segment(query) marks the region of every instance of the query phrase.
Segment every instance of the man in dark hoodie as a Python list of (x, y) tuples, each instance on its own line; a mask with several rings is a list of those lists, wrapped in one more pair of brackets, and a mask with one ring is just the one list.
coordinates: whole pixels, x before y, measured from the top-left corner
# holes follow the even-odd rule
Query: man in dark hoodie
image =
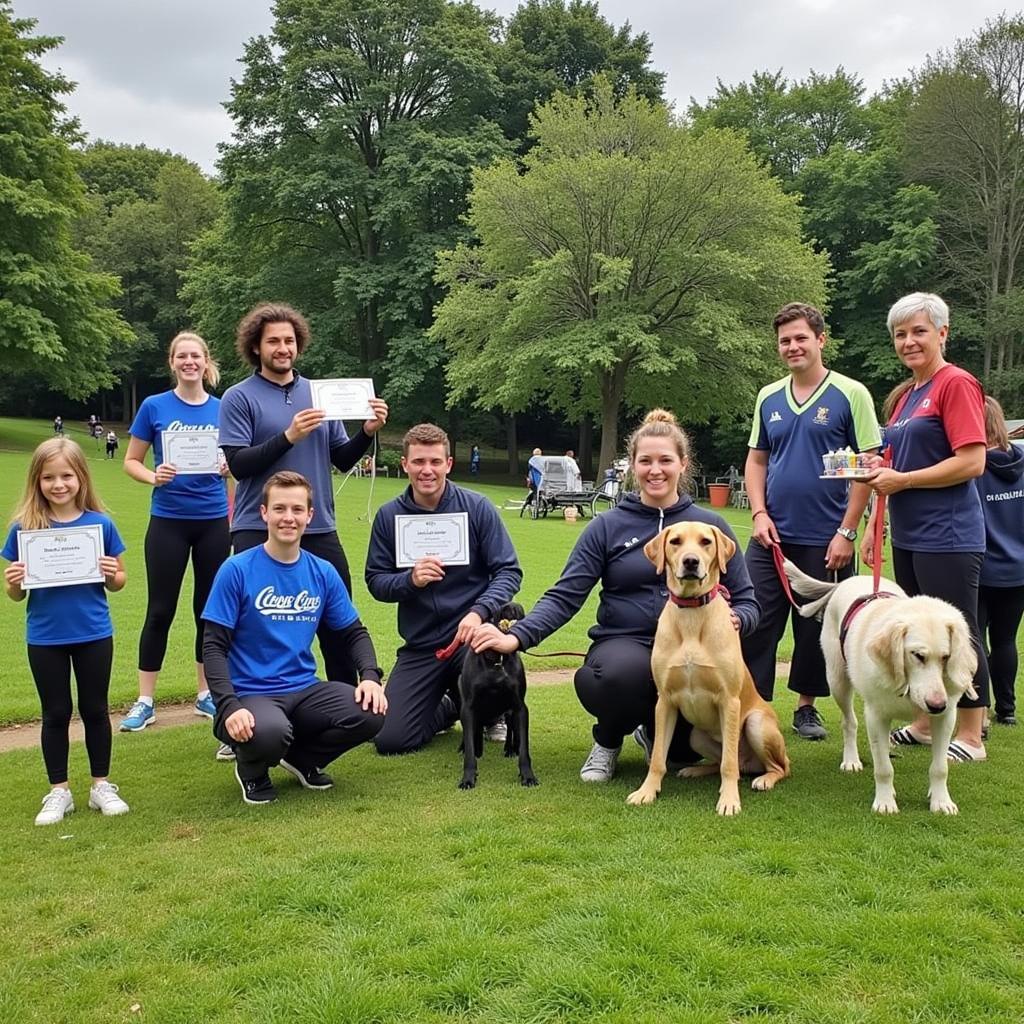
[[(404, 437), (402, 465), (411, 483), (405, 492), (379, 509), (372, 528), (365, 572), (367, 587), (378, 601), (398, 603), (398, 630), (404, 642), (387, 682), (388, 714), (374, 744), (380, 754), (398, 754), (418, 749), (459, 719), (454, 696), (467, 644), (474, 630), (517, 593), (523, 579), (515, 550), (493, 504), (477, 493), (460, 488), (446, 479), (453, 465), (447, 433), (432, 424), (412, 426)], [(444, 516), (450, 526), (465, 528), (468, 543), (466, 564), (447, 564), (438, 557), (419, 557), (409, 568), (398, 564), (396, 518), (414, 516)], [(439, 659), (435, 652), (457, 640), (459, 647), (450, 658)]]
[(983, 644), (987, 652), (997, 723), (1015, 726), (1015, 683), (1018, 666), (1016, 638), (1024, 610), (1024, 460), (1024, 451), (1009, 442), (1002, 408), (993, 397), (985, 398), (986, 466), (983, 475), (975, 480), (982, 502), (986, 528), (986, 551), (980, 574), (978, 619)]

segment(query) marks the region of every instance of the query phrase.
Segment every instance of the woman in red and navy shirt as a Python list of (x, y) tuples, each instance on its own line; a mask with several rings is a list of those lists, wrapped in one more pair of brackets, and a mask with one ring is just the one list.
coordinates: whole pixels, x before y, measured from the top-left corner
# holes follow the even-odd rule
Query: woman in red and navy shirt
[[(986, 445), (983, 390), (975, 377), (944, 359), (949, 319), (948, 305), (937, 295), (916, 292), (899, 300), (888, 313), (887, 324), (897, 354), (913, 376), (895, 388), (884, 404), (885, 444), (892, 450), (892, 468), (879, 468), (868, 481), (878, 493), (889, 496), (894, 576), (910, 596), (924, 594), (945, 600), (963, 612), (978, 654), (978, 670), (973, 681), (978, 697), (961, 699), (957, 732), (949, 748), (950, 759), (961, 761), (985, 760), (982, 732), (989, 695), (988, 667), (980, 645), (977, 619), (979, 582), (986, 546), (985, 521), (974, 479), (984, 472)], [(908, 745), (930, 743), (930, 723), (926, 715), (891, 735), (895, 743)], [(871, 530), (862, 544), (861, 556), (870, 566), (875, 560)]]

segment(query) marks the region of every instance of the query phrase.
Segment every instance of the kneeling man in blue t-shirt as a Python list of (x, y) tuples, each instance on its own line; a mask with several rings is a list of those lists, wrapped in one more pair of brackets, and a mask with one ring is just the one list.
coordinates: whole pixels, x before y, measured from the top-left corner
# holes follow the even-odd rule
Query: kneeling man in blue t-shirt
[[(338, 571), (328, 562), (299, 548), (302, 535), (314, 515), (312, 490), (306, 478), (295, 472), (277, 472), (266, 481), (260, 513), (268, 528), (267, 542), (228, 559), (219, 569), (203, 614), (205, 623), (203, 652), (207, 681), (216, 705), (214, 732), (218, 739), (231, 745), (236, 753), (235, 771), (245, 803), (256, 805), (272, 802), (277, 795), (267, 769), (278, 764), (308, 789), (327, 790), (334, 782), (322, 769), (350, 748), (373, 739), (383, 726), (387, 706), (373, 643), (352, 604)], [(311, 646), (321, 619), (346, 642), (359, 675), (359, 685), (317, 680)]]

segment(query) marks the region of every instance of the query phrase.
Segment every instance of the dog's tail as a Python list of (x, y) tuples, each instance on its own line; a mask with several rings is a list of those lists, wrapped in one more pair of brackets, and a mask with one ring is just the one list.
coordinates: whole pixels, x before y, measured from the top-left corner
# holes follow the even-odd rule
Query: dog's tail
[(798, 610), (800, 615), (807, 618), (816, 617), (820, 618), (833, 594), (837, 584), (816, 579), (804, 573), (793, 563), (787, 559), (784, 562), (784, 570), (793, 590), (800, 595), (812, 599), (809, 603), (801, 606)]

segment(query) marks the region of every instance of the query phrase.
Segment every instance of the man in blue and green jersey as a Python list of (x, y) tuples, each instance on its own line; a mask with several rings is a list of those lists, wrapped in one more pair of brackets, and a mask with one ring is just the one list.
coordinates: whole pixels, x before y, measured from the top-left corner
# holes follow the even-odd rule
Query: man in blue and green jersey
[[(742, 639), (743, 654), (761, 696), (771, 701), (774, 687), (777, 648), (791, 610), (773, 561), (772, 546), (780, 546), (783, 555), (815, 579), (845, 578), (853, 573), (854, 540), (871, 490), (864, 484), (850, 483), (848, 491), (842, 479), (821, 479), (824, 453), (837, 450), (876, 451), (882, 442), (872, 400), (865, 386), (824, 366), (821, 355), (826, 342), (823, 316), (815, 307), (795, 302), (783, 307), (774, 319), (779, 354), (790, 374), (761, 389), (756, 402), (744, 476), (752, 514), (752, 538), (745, 557), (762, 615), (757, 629)], [(792, 727), (803, 738), (818, 740), (827, 736), (814, 700), (829, 694), (820, 644), (820, 623), (792, 614), (794, 649), (788, 685), (799, 696)]]

